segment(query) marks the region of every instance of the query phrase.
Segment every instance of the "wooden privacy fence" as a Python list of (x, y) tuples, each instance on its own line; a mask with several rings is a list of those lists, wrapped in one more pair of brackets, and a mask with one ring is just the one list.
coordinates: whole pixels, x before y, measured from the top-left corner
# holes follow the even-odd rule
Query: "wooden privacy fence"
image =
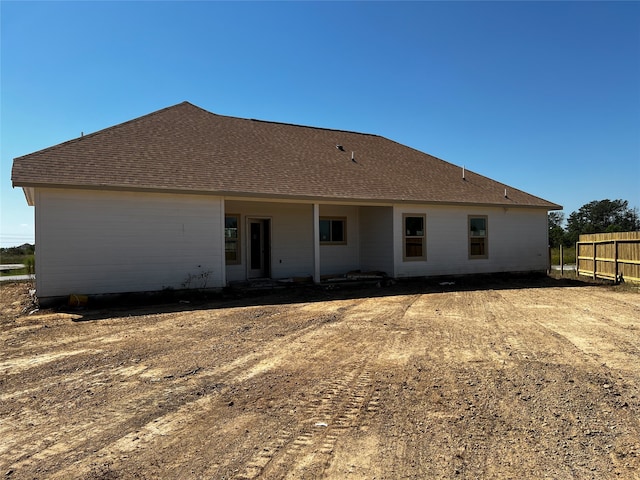
[(576, 268), (578, 275), (582, 275), (618, 281), (627, 281), (640, 282), (640, 232), (618, 232), (614, 233), (608, 233), (580, 235), (579, 240), (576, 244)]

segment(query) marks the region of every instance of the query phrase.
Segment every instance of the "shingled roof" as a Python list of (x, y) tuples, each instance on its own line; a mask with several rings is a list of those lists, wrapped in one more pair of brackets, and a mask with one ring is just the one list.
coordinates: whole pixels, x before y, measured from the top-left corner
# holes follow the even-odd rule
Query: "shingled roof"
[(14, 186), (116, 189), (207, 193), (234, 196), (370, 202), (402, 202), (520, 206), (559, 209), (558, 205), (469, 171), (463, 177), (461, 168), (437, 158), (377, 135), (230, 117), (211, 113), (186, 102), (123, 123), (13, 160), (12, 181)]

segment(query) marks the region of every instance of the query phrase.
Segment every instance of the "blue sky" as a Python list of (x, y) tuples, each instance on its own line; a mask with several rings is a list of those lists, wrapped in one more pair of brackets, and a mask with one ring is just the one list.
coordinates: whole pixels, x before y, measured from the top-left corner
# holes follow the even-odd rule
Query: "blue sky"
[(21, 190), (11, 188), (10, 173), (13, 158), (107, 127), (186, 100), (214, 113), (379, 134), (564, 206), (566, 216), (591, 200), (623, 198), (634, 207), (640, 207), (640, 2), (240, 2), (1, 2), (0, 182), (1, 200), (0, 247), (34, 240), (34, 210), (27, 206)]

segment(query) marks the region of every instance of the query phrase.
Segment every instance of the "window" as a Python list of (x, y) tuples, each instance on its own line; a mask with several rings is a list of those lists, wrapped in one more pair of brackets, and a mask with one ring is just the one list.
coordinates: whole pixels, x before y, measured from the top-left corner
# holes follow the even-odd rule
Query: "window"
[(225, 215), (225, 256), (226, 264), (229, 265), (240, 264), (240, 249), (239, 226), (239, 215)]
[(404, 260), (426, 260), (426, 215), (411, 215), (405, 214), (403, 217), (403, 222), (404, 230), (403, 234), (404, 238)]
[(473, 259), (478, 258), (488, 258), (488, 227), (487, 225), (488, 221), (487, 216), (469, 216), (468, 220), (469, 224), (469, 258)]
[(338, 218), (320, 217), (319, 223), (320, 243), (323, 244), (346, 244), (346, 218)]

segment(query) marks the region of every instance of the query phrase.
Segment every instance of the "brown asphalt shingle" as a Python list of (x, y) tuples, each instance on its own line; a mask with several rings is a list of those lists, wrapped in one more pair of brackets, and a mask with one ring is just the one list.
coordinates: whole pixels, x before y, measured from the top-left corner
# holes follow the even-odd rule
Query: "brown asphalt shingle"
[[(359, 133), (221, 116), (206, 111), (186, 102), (144, 116), (13, 160), (12, 180), (14, 186), (41, 186), (132, 189), (193, 192), (270, 197), (293, 197), (322, 200), (354, 200), (376, 202), (413, 202), (523, 206), (558, 209), (557, 205), (469, 171), (463, 181), (461, 168), (429, 155), (379, 136)], [(355, 161), (351, 160), (351, 151), (355, 152)], [(508, 198), (503, 197), (506, 187)], [(335, 146), (342, 145), (344, 152)]]

